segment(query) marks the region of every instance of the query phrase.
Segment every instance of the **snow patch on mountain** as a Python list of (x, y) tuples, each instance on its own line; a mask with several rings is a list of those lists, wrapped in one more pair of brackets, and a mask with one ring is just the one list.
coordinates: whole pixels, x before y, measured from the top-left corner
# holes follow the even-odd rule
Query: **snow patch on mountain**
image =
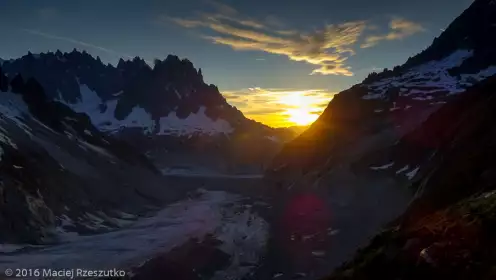
[(388, 110), (391, 112), (401, 109), (401, 107), (397, 106), (397, 103), (395, 102), (393, 102), (393, 107), (392, 107)]
[(123, 128), (142, 128), (147, 133), (152, 133), (154, 126), (154, 122), (151, 117), (152, 116), (142, 108), (138, 107), (134, 107), (129, 115), (124, 120), (117, 120), (114, 114), (118, 100), (110, 100), (106, 102), (103, 102), (96, 92), (92, 90), (85, 84), (81, 84), (80, 87), (81, 98), (78, 103), (71, 104), (63, 102), (77, 112), (87, 114), (90, 118), (92, 123), (100, 130), (104, 132), (114, 133)]
[(420, 168), (421, 167), (416, 167), (416, 168), (409, 172), (405, 174), (409, 180), (412, 180), (417, 174)]
[(440, 105), (448, 103), (445, 101), (436, 101), (438, 102), (434, 102), (428, 103), (431, 105)]
[[(117, 120), (114, 113), (117, 105), (118, 100), (111, 100), (104, 102), (95, 91), (89, 89), (87, 85), (80, 85), (81, 98), (78, 103), (71, 104), (63, 102), (74, 110), (74, 111), (87, 114), (90, 118), (92, 123), (102, 132), (113, 133), (117, 132), (125, 128), (141, 128), (146, 134), (150, 134), (154, 131), (156, 123), (152, 118), (151, 115), (142, 108), (137, 106), (133, 108), (130, 114), (124, 120)], [(218, 134), (229, 134), (234, 130), (230, 124), (225, 120), (221, 119), (213, 120), (205, 114), (206, 110), (206, 106), (200, 106), (198, 113), (191, 113), (184, 119), (177, 117), (176, 112), (170, 112), (169, 115), (160, 118), (158, 122), (159, 128), (157, 135), (180, 135), (203, 134), (211, 135)]]
[(371, 166), (370, 169), (373, 170), (383, 170), (391, 168), (395, 163), (393, 162), (380, 166)]
[(207, 107), (201, 106), (197, 113), (192, 113), (184, 119), (177, 118), (176, 112), (170, 112), (168, 116), (160, 118), (159, 122), (160, 128), (158, 135), (186, 135), (198, 133), (211, 135), (216, 134), (229, 134), (234, 130), (230, 124), (225, 120), (221, 119), (213, 120), (208, 117), (205, 113)]
[[(370, 92), (361, 98), (366, 100), (386, 98), (388, 90), (392, 88), (400, 88), (399, 96), (408, 96), (422, 94), (432, 94), (444, 92), (448, 94), (455, 94), (464, 91), (465, 82), (461, 82), (459, 78), (449, 75), (448, 70), (461, 65), (465, 60), (473, 55), (473, 51), (469, 50), (458, 50), (443, 59), (438, 61), (432, 61), (428, 63), (411, 68), (407, 72), (397, 76), (383, 79), (366, 86)], [(430, 100), (431, 98), (422, 100)]]
[(407, 165), (405, 166), (397, 171), (396, 170), (396, 174), (400, 174), (408, 170), (409, 169), (409, 165)]
[(111, 159), (115, 159), (115, 156), (105, 149), (89, 143), (80, 139), (77, 139), (79, 147), (83, 148), (85, 150), (91, 150), (103, 156), (107, 157)]

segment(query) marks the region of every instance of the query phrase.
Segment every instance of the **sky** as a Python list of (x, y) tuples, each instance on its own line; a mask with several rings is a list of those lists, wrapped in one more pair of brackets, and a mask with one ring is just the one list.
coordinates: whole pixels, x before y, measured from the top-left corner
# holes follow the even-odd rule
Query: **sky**
[(57, 50), (69, 51), (74, 48), (85, 50), (107, 62), (115, 64), (119, 58), (141, 57), (148, 61), (174, 54), (192, 61), (196, 67), (201, 68), (206, 82), (217, 85), (227, 100), (249, 117), (275, 127), (308, 124), (315, 120), (335, 94), (361, 81), (368, 73), (401, 64), (430, 44), (452, 20), (471, 4), (473, 0), (423, 0), (409, 1), (387, 0), (252, 0), (248, 1), (234, 0), (104, 0), (70, 0), (0, 0), (0, 58), (6, 59), (20, 57), (30, 51), (34, 53)]

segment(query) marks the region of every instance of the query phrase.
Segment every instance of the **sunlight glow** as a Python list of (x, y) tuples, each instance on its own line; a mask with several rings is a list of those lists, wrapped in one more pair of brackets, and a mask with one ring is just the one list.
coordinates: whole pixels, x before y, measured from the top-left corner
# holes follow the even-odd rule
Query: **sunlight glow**
[(299, 108), (301, 109), (290, 109), (286, 112), (290, 115), (289, 116), (288, 120), (293, 123), (297, 125), (305, 126), (310, 124), (314, 122), (314, 121), (318, 119), (318, 115), (312, 113), (303, 108)]
[(273, 127), (304, 126), (309, 125), (315, 121), (323, 111), (333, 97), (334, 93), (319, 89), (303, 90), (269, 89), (265, 89), (256, 87), (245, 90), (222, 92), (228, 102), (232, 104), (242, 111), (247, 117), (263, 123)]
[(280, 96), (279, 102), (290, 107), (290, 108), (285, 111), (288, 116), (288, 121), (289, 121), (295, 124), (304, 126), (312, 123), (317, 120), (320, 113), (320, 110), (317, 115), (315, 112), (315, 106), (323, 101), (322, 100), (321, 96), (312, 95), (313, 91), (296, 91), (292, 92), (286, 92), (286, 94)]

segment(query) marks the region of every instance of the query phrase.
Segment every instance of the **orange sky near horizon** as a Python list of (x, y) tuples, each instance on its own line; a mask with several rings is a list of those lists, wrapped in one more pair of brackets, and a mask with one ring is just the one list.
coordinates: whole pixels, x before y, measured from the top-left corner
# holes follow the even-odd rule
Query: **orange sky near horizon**
[(320, 89), (299, 90), (283, 89), (265, 89), (256, 87), (244, 90), (230, 91), (223, 91), (222, 93), (229, 103), (237, 107), (247, 117), (272, 127), (306, 126), (314, 122), (324, 110), (332, 99), (335, 93)]

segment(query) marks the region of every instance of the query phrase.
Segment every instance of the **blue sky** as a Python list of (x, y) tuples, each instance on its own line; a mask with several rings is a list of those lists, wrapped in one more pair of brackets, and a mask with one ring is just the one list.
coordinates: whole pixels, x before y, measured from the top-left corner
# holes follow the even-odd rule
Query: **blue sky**
[(121, 1), (1, 0), (0, 5), (0, 32), (2, 39), (0, 46), (0, 58), (20, 57), (30, 51), (34, 53), (58, 49), (69, 51), (74, 48), (85, 49), (92, 54), (100, 56), (103, 61), (114, 63), (121, 57), (140, 56), (149, 61), (172, 54), (190, 59), (196, 67), (201, 67), (207, 82), (215, 84), (228, 95), (242, 96), (261, 91), (268, 92), (303, 90), (318, 90), (330, 97), (335, 93), (361, 81), (369, 72), (403, 63), (406, 59), (428, 46), (454, 18), (470, 5), (471, 0), (426, 0), (408, 1), (386, 0), (306, 0), (252, 0), (248, 1), (222, 0), (186, 0), (176, 1), (160, 0)]

